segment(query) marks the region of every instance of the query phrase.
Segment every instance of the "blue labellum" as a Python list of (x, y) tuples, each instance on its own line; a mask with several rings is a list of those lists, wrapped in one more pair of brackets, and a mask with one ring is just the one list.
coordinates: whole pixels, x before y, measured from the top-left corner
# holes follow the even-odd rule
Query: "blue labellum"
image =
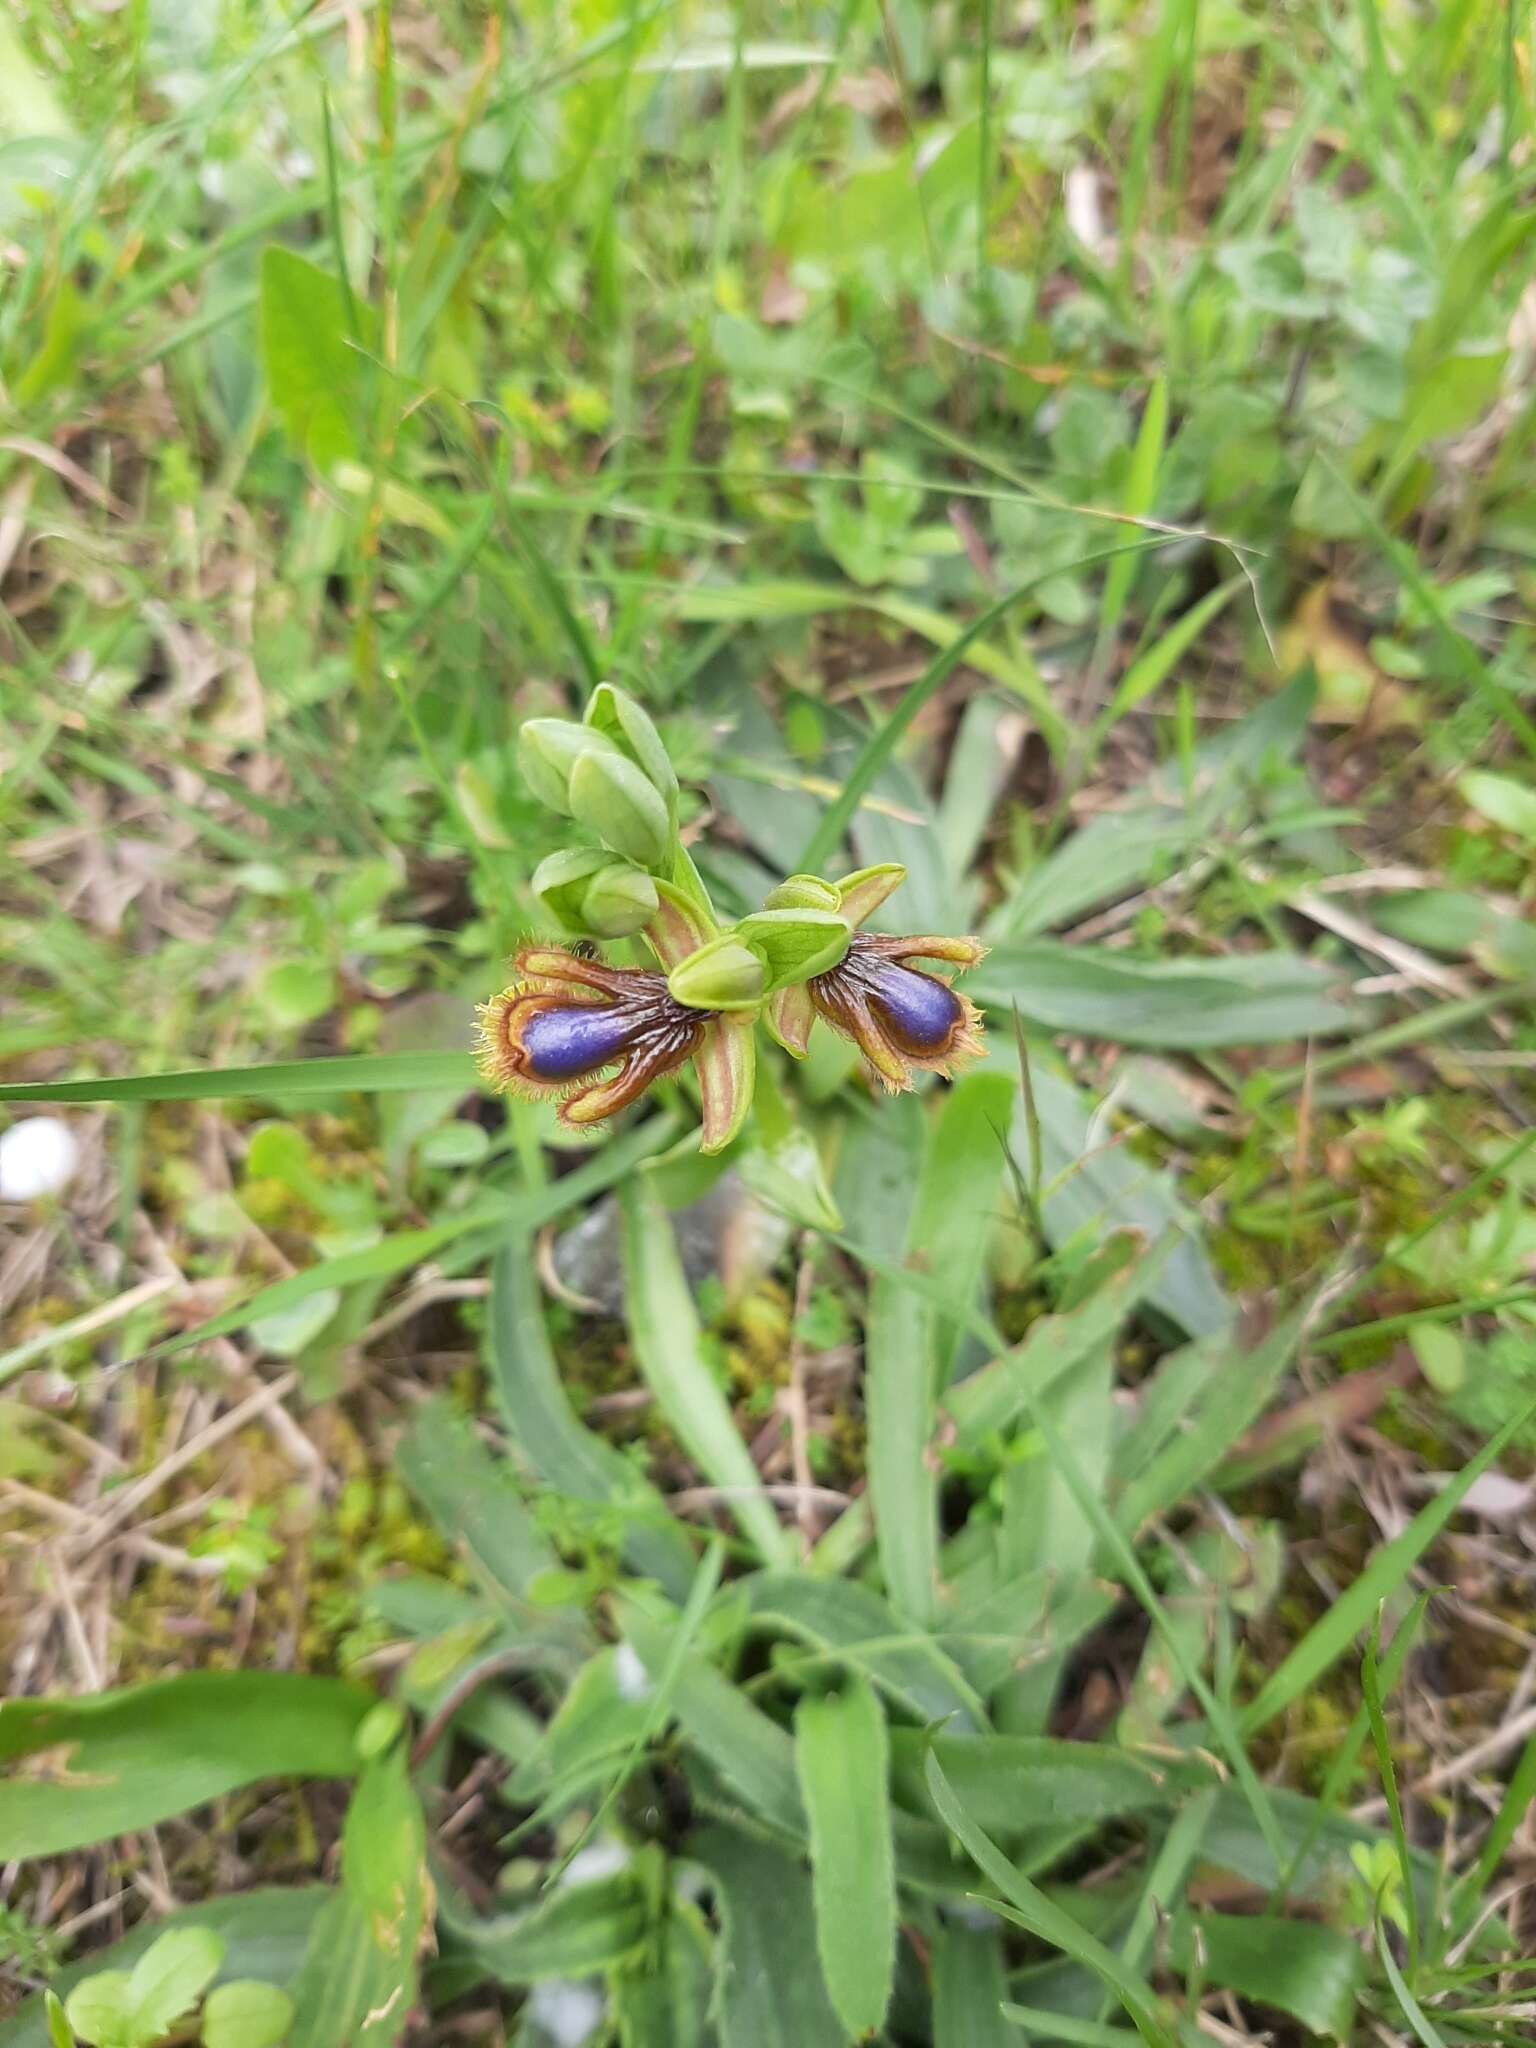
[(962, 1015), (961, 1001), (946, 985), (935, 978), (889, 962), (876, 970), (873, 1001), (905, 1044), (913, 1052), (937, 1051), (947, 1043)]
[(580, 1005), (567, 1009), (540, 1012), (529, 1018), (522, 1028), (522, 1041), (531, 1071), (541, 1079), (553, 1082), (575, 1079), (623, 1054), (635, 1030), (635, 1019), (621, 1006)]

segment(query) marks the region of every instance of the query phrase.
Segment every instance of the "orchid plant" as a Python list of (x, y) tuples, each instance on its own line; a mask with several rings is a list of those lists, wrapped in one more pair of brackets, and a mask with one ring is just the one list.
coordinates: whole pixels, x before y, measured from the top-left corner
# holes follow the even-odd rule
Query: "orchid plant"
[(534, 942), (518, 950), (513, 983), (479, 1010), (480, 1064), (488, 1084), (520, 1096), (558, 1098), (562, 1123), (588, 1129), (638, 1099), (653, 1083), (693, 1061), (702, 1104), (701, 1149), (718, 1153), (739, 1133), (752, 1101), (758, 1021), (790, 1055), (803, 1058), (816, 1017), (860, 1048), (872, 1077), (892, 1093), (911, 1087), (915, 1069), (949, 1075), (957, 1061), (981, 1051), (982, 1020), (973, 1003), (916, 961), (973, 967), (985, 951), (975, 938), (875, 935), (861, 927), (906, 877), (894, 862), (865, 868), (836, 881), (795, 873), (770, 892), (762, 910), (724, 926), (678, 831), (679, 782), (661, 735), (639, 703), (604, 683), (594, 691), (582, 722), (540, 717), (523, 724), (518, 754), (526, 785), (546, 806), (586, 828), (598, 845), (557, 852), (536, 869), (531, 886), (543, 909), (576, 941), (643, 939), (658, 967), (608, 966), (592, 949)]

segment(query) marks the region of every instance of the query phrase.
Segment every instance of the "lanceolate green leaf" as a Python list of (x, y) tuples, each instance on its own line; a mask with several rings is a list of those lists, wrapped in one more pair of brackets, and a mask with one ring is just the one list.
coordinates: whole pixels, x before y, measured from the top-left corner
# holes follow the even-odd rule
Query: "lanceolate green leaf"
[(638, 1363), (665, 1419), (710, 1484), (722, 1490), (723, 1502), (767, 1564), (788, 1561), (788, 1539), (766, 1494), (719, 1386), (702, 1353), (700, 1327), (668, 1219), (653, 1194), (635, 1179), (622, 1192), (629, 1322)]
[(1352, 2039), (1358, 1996), (1365, 1983), (1365, 1957), (1356, 1943), (1340, 1931), (1314, 1922), (1265, 1914), (1250, 1916), (1184, 1912), (1174, 1922), (1171, 1943), (1173, 1965), (1182, 1971), (1198, 1964), (1204, 1981), (1293, 2016), (1312, 2032), (1342, 2042)]
[(506, 1599), (525, 1600), (531, 1579), (556, 1567), (557, 1557), (517, 1495), (511, 1468), (493, 1458), (469, 1422), (439, 1397), (420, 1408), (397, 1453), (400, 1474), (445, 1536), (457, 1546), (481, 1582)]
[(838, 1693), (804, 1696), (795, 1714), (796, 1764), (808, 1819), (818, 1955), (833, 2006), (851, 2035), (861, 2037), (881, 2026), (892, 1990), (896, 1925), (895, 1879), (887, 1773), (888, 1740), (884, 1712), (868, 1681), (854, 1679)]
[(1063, 945), (1039, 939), (995, 948), (965, 986), (974, 999), (1006, 1012), (1015, 1006), (1025, 1020), (1055, 1031), (1070, 1032), (1125, 1044), (1177, 1051), (1278, 1042), (1343, 1033), (1360, 1022), (1360, 1010), (1343, 996), (1338, 975), (1284, 952), (1237, 954), (1225, 959), (1140, 960), (1102, 948)]
[(893, 1737), (903, 1798), (908, 1787), (922, 1799), (922, 1770), (928, 1754), (935, 1755), (957, 1798), (974, 1811), (984, 1810), (994, 1830), (1008, 1835), (1080, 1823), (1101, 1823), (1140, 1812), (1165, 1811), (1179, 1804), (1195, 1789), (1215, 1782), (1215, 1772), (1206, 1762), (1169, 1757), (1141, 1758), (1113, 1745), (1024, 1736), (927, 1736), (923, 1731), (901, 1729)]
[[(1172, 1231), (1177, 1239), (1146, 1297), (1194, 1338), (1230, 1327), (1235, 1312), (1200, 1241), (1197, 1218), (1182, 1205), (1173, 1177), (1128, 1153), (1108, 1130), (1092, 1146), (1088, 1142), (1093, 1123), (1091, 1105), (1069, 1082), (1036, 1063), (1033, 1072), (1033, 1088), (1040, 1122), (1045, 1190), (1041, 1204), (1048, 1233), (1055, 1243), (1077, 1231), (1133, 1227), (1154, 1244)], [(1014, 1148), (1018, 1158), (1028, 1156), (1023, 1114), (1015, 1111)]]
[(713, 1877), (723, 1926), (719, 1949), (716, 2006), (721, 2048), (846, 2048), (847, 2034), (836, 2016), (816, 1960), (816, 1939), (810, 1882), (803, 1865), (778, 1850), (724, 1827), (711, 1827), (690, 1844), (690, 1853)]
[(1235, 1443), (1267, 1407), (1294, 1356), (1302, 1322), (1299, 1313), (1288, 1318), (1261, 1343), (1208, 1381), (1204, 1396), (1182, 1428), (1144, 1467), (1131, 1473), (1116, 1506), (1116, 1522), (1132, 1538), (1148, 1521), (1183, 1500), (1218, 1467)]
[(340, 280), (277, 241), (265, 248), (261, 267), (260, 316), (262, 359), (272, 400), (296, 453), (326, 473), (340, 460), (356, 454), (358, 445), (353, 417), (355, 396), (372, 371), (368, 356), (348, 339), (349, 298)]
[[(932, 1123), (908, 1231), (907, 1264), (932, 1276), (951, 1296), (960, 1317), (975, 1305), (998, 1208), (998, 1197), (1006, 1162), (1006, 1141), (1015, 1090), (1012, 1074), (988, 1071), (965, 1075), (948, 1090)], [(934, 1330), (934, 1396), (938, 1396), (949, 1382), (964, 1333), (963, 1323), (940, 1318)]]
[(938, 1589), (938, 1508), (936, 1475), (927, 1458), (933, 1407), (934, 1310), (930, 1303), (902, 1286), (899, 1279), (877, 1274), (871, 1277), (865, 1323), (865, 1351), (868, 1479), (878, 1551), (888, 1597), (907, 1624), (926, 1625), (935, 1613)]
[(647, 1925), (646, 1895), (635, 1874), (626, 1870), (609, 1877), (552, 1891), (529, 1909), (477, 1919), (456, 1912), (444, 1915), (457, 1941), (467, 1945), (484, 1971), (501, 1984), (522, 1985), (546, 1979), (584, 1976), (617, 1965), (636, 1952), (645, 1938)]
[[(966, 1320), (972, 1310), (1004, 1162), (1003, 1136), (1014, 1090), (1009, 1076), (982, 1072), (965, 1078), (951, 1090), (928, 1136), (907, 1233), (905, 1267), (931, 1284), (922, 1294), (878, 1272), (871, 1279), (865, 1339), (869, 1482), (877, 1544), (890, 1602), (912, 1622), (931, 1620), (938, 1594), (938, 1498), (930, 1444), (936, 1402), (948, 1378)], [(954, 1321), (935, 1313), (934, 1296), (954, 1303)]]
[(11, 1776), (0, 1788), (0, 1860), (58, 1854), (148, 1826), (267, 1777), (350, 1777), (357, 1769), (354, 1734), (373, 1701), (364, 1689), (326, 1678), (256, 1671), (236, 1673), (195, 1673), (71, 1701), (15, 1699), (0, 1704), (0, 1763), (55, 1750), (68, 1764), (55, 1775)]
[(1024, 2048), (1022, 2034), (1004, 2017), (1003, 2006), (1007, 1993), (1001, 1937), (996, 1931), (981, 1932), (947, 1924), (939, 1929), (933, 1945), (933, 2048)]
[(872, 1589), (850, 1580), (784, 1572), (754, 1574), (739, 1582), (756, 1619), (776, 1629), (784, 1629), (812, 1647), (831, 1653), (824, 1661), (865, 1673), (889, 1697), (920, 1722), (942, 1722), (952, 1729), (973, 1731), (985, 1725), (985, 1706), (953, 1661), (926, 1633), (905, 1628), (890, 1607)]
[(574, 1499), (615, 1503), (633, 1510), (625, 1539), (626, 1553), (644, 1575), (655, 1577), (672, 1598), (684, 1599), (695, 1569), (692, 1548), (659, 1494), (619, 1451), (581, 1423), (573, 1409), (551, 1349), (539, 1287), (527, 1240), (519, 1234), (504, 1244), (492, 1268), (491, 1331), (493, 1386), (508, 1426), (542, 1481)]

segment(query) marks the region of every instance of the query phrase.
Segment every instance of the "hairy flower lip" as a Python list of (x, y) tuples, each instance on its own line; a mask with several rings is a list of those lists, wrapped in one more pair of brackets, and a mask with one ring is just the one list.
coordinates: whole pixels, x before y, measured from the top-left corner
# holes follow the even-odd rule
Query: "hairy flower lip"
[(892, 1093), (911, 1088), (913, 1070), (929, 1070), (948, 1076), (956, 1062), (982, 1052), (983, 1020), (974, 1005), (943, 978), (907, 964), (914, 959), (941, 959), (963, 968), (976, 964), (986, 951), (975, 939), (887, 936), (855, 931), (843, 961), (806, 984), (811, 1005), (829, 1026), (858, 1045), (874, 1075)]
[(514, 964), (521, 978), (479, 1010), (481, 1072), (492, 1087), (523, 1097), (560, 1099), (559, 1120), (578, 1129), (601, 1121), (634, 1102), (655, 1082), (698, 1054), (713, 1014), (684, 1008), (669, 995), (664, 975), (652, 971), (614, 968), (552, 947), (532, 946), (522, 949)]

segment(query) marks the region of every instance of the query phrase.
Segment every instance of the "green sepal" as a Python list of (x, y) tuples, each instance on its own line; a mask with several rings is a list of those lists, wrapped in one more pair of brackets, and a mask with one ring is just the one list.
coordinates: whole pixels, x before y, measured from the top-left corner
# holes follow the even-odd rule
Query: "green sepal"
[(840, 916), (826, 911), (786, 908), (765, 910), (742, 919), (735, 928), (735, 935), (762, 958), (767, 973), (766, 988), (769, 993), (791, 985), (802, 983), (836, 966), (846, 954), (851, 937), (850, 925)]
[(899, 863), (882, 863), (855, 871), (841, 878), (836, 885), (841, 915), (854, 927), (860, 926), (906, 879), (907, 869)]

